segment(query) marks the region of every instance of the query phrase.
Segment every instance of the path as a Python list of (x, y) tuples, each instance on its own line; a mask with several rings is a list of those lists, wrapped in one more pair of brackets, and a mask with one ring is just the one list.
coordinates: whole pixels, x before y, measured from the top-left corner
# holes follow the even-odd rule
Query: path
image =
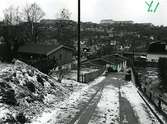
[[(139, 104), (136, 104), (136, 107), (140, 106), (139, 108), (143, 110), (134, 110), (134, 105), (131, 100), (127, 98), (129, 94), (126, 92), (127, 84), (129, 83), (124, 80), (124, 76), (125, 75), (116, 73), (114, 74), (110, 74), (100, 83), (104, 85), (99, 85), (100, 87), (103, 86), (103, 91), (101, 90), (100, 89), (96, 96), (94, 96), (94, 100), (90, 101), (89, 103), (82, 113), (82, 114), (79, 115), (78, 119), (76, 119), (75, 124), (117, 124), (115, 123), (122, 124), (146, 124), (144, 123), (151, 124), (158, 124), (158, 122), (148, 109), (144, 104), (143, 100), (138, 96), (133, 100), (139, 99)], [(140, 114), (144, 114), (145, 117), (140, 117), (139, 113)], [(137, 91), (138, 90), (134, 91), (137, 92)], [(144, 106), (143, 108), (142, 105)]]

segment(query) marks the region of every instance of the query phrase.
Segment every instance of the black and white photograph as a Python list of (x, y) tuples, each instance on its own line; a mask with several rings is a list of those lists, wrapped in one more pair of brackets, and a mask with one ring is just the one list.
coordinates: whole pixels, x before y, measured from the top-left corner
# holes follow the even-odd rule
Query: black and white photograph
[(0, 124), (167, 124), (167, 18), (166, 14), (167, 10), (167, 0), (0, 0)]

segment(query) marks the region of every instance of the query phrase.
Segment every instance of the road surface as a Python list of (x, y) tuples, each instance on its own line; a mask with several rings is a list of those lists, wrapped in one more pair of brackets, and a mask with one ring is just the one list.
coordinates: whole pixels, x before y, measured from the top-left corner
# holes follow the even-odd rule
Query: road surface
[[(142, 108), (143, 105), (143, 112), (142, 110), (138, 110), (138, 113), (135, 109), (134, 111), (135, 106), (135, 102), (133, 105), (133, 97), (131, 102), (127, 97), (128, 97), (128, 91), (126, 91), (129, 86), (127, 86), (128, 82), (124, 80), (124, 74), (120, 73), (113, 73), (108, 75), (107, 76), (101, 83), (100, 83), (94, 86), (94, 87), (97, 91), (92, 97), (89, 101), (84, 107), (84, 109), (81, 109), (79, 113), (72, 120), (69, 124), (120, 124), (146, 124), (144, 123), (150, 124), (158, 124), (158, 122), (148, 109), (144, 104), (143, 100), (138, 98), (140, 96), (137, 96), (134, 100), (136, 99), (142, 102), (141, 103), (141, 104), (136, 103), (136, 108)], [(144, 116), (143, 117), (139, 114), (144, 114)]]

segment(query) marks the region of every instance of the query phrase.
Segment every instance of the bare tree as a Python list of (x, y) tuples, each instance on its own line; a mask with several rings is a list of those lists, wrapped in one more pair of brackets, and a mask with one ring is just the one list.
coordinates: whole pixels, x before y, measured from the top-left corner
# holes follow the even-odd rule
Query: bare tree
[(19, 9), (19, 7), (15, 7), (11, 6), (8, 8), (6, 8), (3, 12), (4, 16), (4, 20), (3, 20), (5, 24), (5, 27), (4, 25), (2, 33), (4, 38), (4, 39), (7, 44), (11, 54), (9, 55), (13, 56), (14, 54), (14, 53), (18, 47), (19, 43), (19, 40), (21, 37), (19, 30), (18, 25), (21, 21), (21, 17)]
[(23, 10), (22, 15), (23, 15), (23, 19), (27, 22), (28, 22), (31, 34), (31, 38), (30, 39), (35, 42), (37, 42), (38, 38), (38, 33), (39, 29), (38, 22), (43, 18), (45, 14), (43, 10), (42, 10), (38, 4), (34, 3), (29, 5), (28, 3), (26, 6)]
[(35, 23), (39, 22), (44, 16), (45, 14), (43, 10), (42, 10), (38, 4), (34, 3), (29, 5), (28, 3), (26, 6), (23, 10), (23, 14), (24, 20), (28, 22)]
[(60, 19), (58, 18), (65, 20), (70, 20), (71, 16), (72, 13), (67, 9), (64, 8), (60, 10), (61, 11), (57, 13), (57, 18)]
[(10, 6), (10, 7), (6, 9), (3, 11), (4, 17), (4, 22), (9, 25), (15, 25), (20, 23), (21, 19), (19, 9), (19, 7), (16, 7), (16, 8), (12, 6)]

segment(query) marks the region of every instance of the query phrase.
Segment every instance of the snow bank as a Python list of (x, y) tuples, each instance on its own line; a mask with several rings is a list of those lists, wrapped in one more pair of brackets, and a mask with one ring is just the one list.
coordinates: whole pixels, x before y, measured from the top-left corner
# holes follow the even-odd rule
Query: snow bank
[(87, 103), (92, 96), (96, 91), (93, 87), (95, 85), (101, 82), (106, 77), (102, 76), (101, 76), (88, 85), (87, 85), (78, 91), (71, 94), (69, 98), (68, 98), (64, 101), (54, 107), (54, 110), (53, 110), (49, 112), (43, 112), (42, 116), (40, 116), (34, 120), (32, 124), (60, 124), (60, 123), (64, 124), (68, 124), (71, 120), (71, 119), (75, 117), (82, 107), (81, 106)]
[(42, 73), (38, 70), (37, 69), (22, 62), (17, 60), (14, 64), (9, 64), (6, 68), (2, 65), (0, 65), (1, 70), (0, 71), (0, 103), (3, 103), (0, 107), (1, 110), (4, 106), (7, 106), (3, 110), (3, 111), (0, 111), (0, 123), (6, 122), (6, 118), (4, 121), (2, 114), (3, 116), (5, 110), (6, 114), (5, 115), (11, 115), (10, 119), (11, 118), (14, 118), (15, 121), (18, 121), (18, 119), (14, 117), (21, 113), (23, 113), (26, 118), (30, 120), (31, 119), (43, 111), (48, 107), (52, 107), (54, 103), (55, 104), (59, 103), (59, 102), (64, 100), (68, 95), (69, 97), (69, 91), (63, 87), (54, 79)]

